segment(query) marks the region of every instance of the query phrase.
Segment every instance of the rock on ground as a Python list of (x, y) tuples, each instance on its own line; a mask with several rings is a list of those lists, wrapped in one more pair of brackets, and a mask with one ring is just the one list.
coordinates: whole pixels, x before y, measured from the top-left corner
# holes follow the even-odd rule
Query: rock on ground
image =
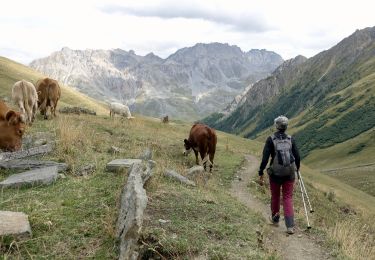
[(28, 216), (22, 212), (0, 211), (0, 236), (8, 235), (12, 235), (21, 238), (31, 237), (32, 234), (30, 225), (28, 220)]
[(17, 159), (18, 160), (13, 160), (4, 162), (0, 162), (0, 169), (24, 170), (30, 170), (48, 167), (55, 166), (57, 166), (59, 172), (63, 172), (67, 170), (68, 170), (68, 165), (65, 163), (59, 163), (52, 161), (31, 160)]
[(129, 168), (135, 163), (140, 163), (143, 161), (140, 159), (117, 159), (110, 162), (106, 165), (106, 170), (109, 171), (114, 172), (120, 170), (124, 168)]
[(191, 177), (196, 175), (199, 174), (203, 174), (204, 172), (204, 167), (199, 165), (195, 165), (197, 166), (194, 166), (189, 169), (188, 168), (187, 175), (187, 176)]
[(56, 181), (56, 180), (58, 176), (58, 170), (56, 166), (51, 166), (53, 167), (49, 167), (38, 169), (33, 170), (21, 173), (12, 175), (0, 183), (0, 187), (3, 188), (15, 187), (30, 186), (44, 184), (42, 185), (47, 185), (51, 184)]
[(191, 181), (185, 177), (176, 172), (177, 171), (172, 170), (168, 170), (165, 172), (165, 176), (169, 177), (173, 179), (177, 180), (182, 183), (188, 185), (192, 186), (196, 186), (196, 184), (192, 181)]
[(138, 245), (137, 244), (143, 222), (143, 216), (148, 200), (145, 189), (143, 188), (144, 182), (142, 176), (148, 175), (150, 174), (146, 172), (152, 169), (144, 166), (142, 163), (134, 163), (130, 171), (127, 183), (122, 191), (121, 200), (116, 232), (120, 240), (120, 254), (119, 259), (137, 259), (138, 254), (137, 249)]

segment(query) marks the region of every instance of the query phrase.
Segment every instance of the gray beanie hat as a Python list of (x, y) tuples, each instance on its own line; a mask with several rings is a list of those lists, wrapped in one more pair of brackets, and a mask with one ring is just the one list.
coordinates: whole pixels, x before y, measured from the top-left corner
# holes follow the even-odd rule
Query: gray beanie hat
[(281, 130), (286, 130), (288, 125), (288, 118), (282, 115), (274, 119), (274, 122), (276, 129)]

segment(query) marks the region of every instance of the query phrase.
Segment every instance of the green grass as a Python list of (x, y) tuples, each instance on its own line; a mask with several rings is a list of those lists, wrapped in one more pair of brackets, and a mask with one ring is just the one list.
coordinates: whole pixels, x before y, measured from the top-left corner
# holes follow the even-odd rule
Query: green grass
[[(182, 156), (183, 140), (187, 136), (191, 126), (186, 124), (163, 124), (158, 120), (139, 117), (133, 120), (111, 119), (99, 116), (69, 116), (61, 115), (56, 119), (45, 121), (38, 117), (32, 128), (29, 128), (27, 134), (32, 135), (38, 132), (48, 132), (56, 136), (57, 150), (42, 159), (69, 163), (70, 169), (65, 179), (60, 179), (52, 186), (18, 189), (4, 189), (0, 195), (0, 210), (23, 211), (29, 216), (34, 238), (24, 241), (0, 240), (0, 252), (8, 257), (37, 258), (72, 258), (87, 257), (113, 259), (118, 256), (116, 239), (114, 235), (120, 192), (126, 180), (125, 172), (115, 174), (104, 171), (105, 164), (115, 158), (135, 158), (149, 146), (152, 150), (157, 164), (154, 176), (147, 187), (149, 203), (141, 241), (149, 245), (144, 250), (145, 255), (150, 254), (150, 248), (156, 248), (162, 255), (183, 258), (194, 255), (206, 254), (213, 258), (244, 258), (255, 259), (264, 258), (269, 255), (268, 251), (258, 247), (255, 229), (262, 229), (261, 218), (232, 198), (228, 192), (233, 174), (242, 161), (244, 153), (255, 151), (254, 143), (235, 136), (219, 133), (219, 141), (215, 163), (218, 165), (205, 185), (203, 180), (197, 179), (198, 187), (189, 188), (163, 177), (165, 169), (174, 169), (182, 173), (188, 168), (194, 165), (195, 159), (191, 156), (187, 158)], [(85, 177), (76, 176), (77, 169), (89, 163), (94, 163), (98, 169), (92, 175)], [(123, 151), (115, 156), (106, 151), (114, 144)], [(159, 218), (171, 220), (171, 223), (164, 227), (157, 222)], [(0, 180), (14, 172), (0, 170)], [(175, 239), (172, 234), (178, 234)]]
[[(361, 166), (374, 163), (375, 145), (375, 131), (372, 129), (356, 137), (342, 143), (323, 149), (314, 150), (304, 161), (307, 165), (314, 168), (314, 169), (323, 171), (327, 175), (334, 177), (345, 183), (365, 192), (371, 195), (375, 196), (374, 188), (375, 186), (375, 165), (362, 167)], [(333, 169), (338, 169), (334, 171), (328, 171)]]

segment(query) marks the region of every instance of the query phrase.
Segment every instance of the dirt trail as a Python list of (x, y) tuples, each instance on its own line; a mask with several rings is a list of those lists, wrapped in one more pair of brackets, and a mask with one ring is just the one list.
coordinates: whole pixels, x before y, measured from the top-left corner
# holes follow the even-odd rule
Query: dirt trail
[[(271, 226), (272, 232), (271, 243), (277, 253), (284, 259), (294, 259), (298, 260), (305, 259), (331, 259), (328, 253), (323, 250), (314, 240), (310, 238), (301, 230), (297, 228), (294, 235), (287, 235), (285, 225), (281, 218), (279, 227)], [(239, 180), (237, 179), (232, 182), (231, 194), (234, 196), (245, 205), (253, 210), (262, 214), (266, 221), (269, 217), (270, 211), (269, 205), (266, 205), (254, 197), (247, 189), (247, 185), (252, 177), (257, 173), (257, 169), (259, 165), (259, 162), (256, 157), (249, 155), (245, 155), (245, 163), (238, 173)]]

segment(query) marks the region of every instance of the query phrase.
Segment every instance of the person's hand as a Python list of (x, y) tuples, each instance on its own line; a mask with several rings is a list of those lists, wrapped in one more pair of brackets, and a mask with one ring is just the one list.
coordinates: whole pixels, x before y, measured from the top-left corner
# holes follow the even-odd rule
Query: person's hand
[(263, 175), (260, 175), (259, 178), (259, 185), (263, 186), (264, 184), (264, 179)]

